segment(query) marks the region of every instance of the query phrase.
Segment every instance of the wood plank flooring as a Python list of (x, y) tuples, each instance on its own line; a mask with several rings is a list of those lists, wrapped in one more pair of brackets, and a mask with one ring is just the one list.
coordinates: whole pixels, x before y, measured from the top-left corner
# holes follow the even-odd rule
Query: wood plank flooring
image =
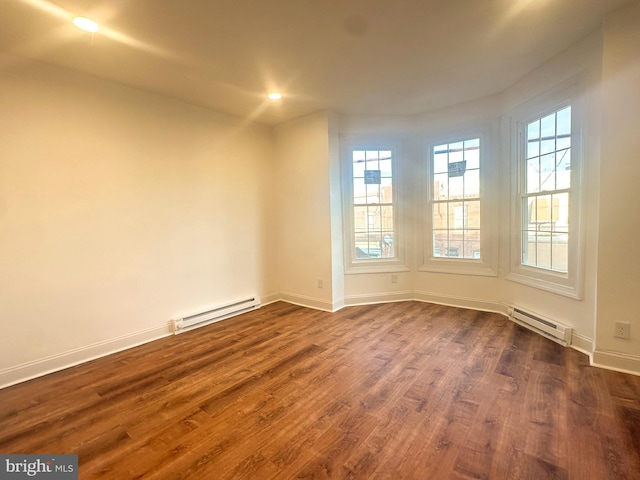
[(516, 325), (500, 315), (415, 302), (346, 308), (334, 314), (279, 303), (175, 337), (167, 338), (0, 391), (0, 453), (77, 453), (81, 479), (496, 479), (640, 479), (640, 377), (589, 367), (587, 356), (561, 346)]

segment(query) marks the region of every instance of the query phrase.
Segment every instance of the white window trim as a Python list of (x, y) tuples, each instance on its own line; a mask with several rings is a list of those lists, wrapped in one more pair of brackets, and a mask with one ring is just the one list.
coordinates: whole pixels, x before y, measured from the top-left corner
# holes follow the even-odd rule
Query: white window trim
[[(403, 227), (403, 193), (400, 186), (403, 185), (401, 163), (398, 159), (402, 156), (401, 140), (381, 136), (374, 138), (343, 138), (341, 142), (342, 185), (343, 207), (343, 236), (345, 274), (354, 274), (410, 271), (405, 262), (405, 237)], [(353, 173), (352, 150), (390, 150), (392, 154), (392, 176), (394, 215), (395, 251), (396, 257), (387, 259), (356, 259), (354, 253), (353, 182), (352, 177)]]
[[(491, 146), (498, 136), (494, 129), (489, 127), (478, 127), (432, 137), (428, 143), (423, 144), (423, 175), (424, 181), (420, 200), (423, 210), (423, 242), (422, 261), (417, 271), (484, 276), (498, 276), (497, 239), (496, 233), (499, 227), (498, 216), (498, 205), (497, 201), (500, 184), (497, 180), (489, 187), (489, 176), (498, 178), (490, 173), (497, 170), (499, 161), (488, 161), (492, 154)], [(433, 148), (438, 145), (466, 140), (473, 138), (480, 138), (480, 190), (481, 222), (480, 226), (482, 255), (482, 259), (468, 259), (433, 257), (433, 236), (432, 232), (433, 224), (432, 214), (433, 182), (432, 160), (433, 156)], [(496, 212), (495, 216), (490, 212)]]
[[(510, 233), (511, 240), (510, 269), (505, 279), (575, 299), (582, 299), (584, 230), (581, 217), (584, 210), (582, 190), (582, 182), (584, 165), (583, 150), (583, 108), (578, 95), (579, 87), (575, 79), (573, 85), (560, 87), (518, 107), (510, 115), (511, 144), (510, 155), (512, 169), (511, 184), (511, 220)], [(521, 224), (522, 220), (521, 197), (524, 186), (524, 131), (528, 123), (567, 106), (571, 106), (572, 113), (571, 162), (571, 186), (569, 190), (570, 205), (569, 222), (568, 265), (568, 273), (563, 273), (521, 264)]]

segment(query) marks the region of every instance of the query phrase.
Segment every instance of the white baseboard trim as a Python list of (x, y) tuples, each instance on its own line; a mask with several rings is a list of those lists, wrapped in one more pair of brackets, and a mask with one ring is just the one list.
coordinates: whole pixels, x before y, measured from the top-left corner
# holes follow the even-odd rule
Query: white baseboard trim
[(345, 304), (345, 300), (344, 298), (340, 298), (338, 299), (333, 301), (333, 308), (332, 312), (336, 312), (340, 310), (346, 306)]
[(640, 356), (625, 354), (617, 352), (596, 349), (593, 353), (591, 362), (592, 366), (634, 375), (640, 376)]
[(330, 302), (311, 297), (290, 293), (285, 292), (281, 292), (279, 299), (288, 303), (301, 306), (324, 311), (331, 312), (335, 311), (334, 309), (334, 305)]
[(413, 292), (409, 291), (404, 291), (400, 292), (386, 292), (374, 294), (351, 295), (344, 298), (344, 306), (350, 306), (365, 305), (381, 303), (388, 303), (406, 301), (414, 300)]
[(572, 330), (571, 343), (570, 347), (578, 351), (587, 355), (591, 358), (593, 351), (593, 339), (577, 333), (575, 330)]
[(468, 309), (502, 314), (508, 317), (509, 315), (509, 309), (507, 305), (495, 302), (489, 302), (473, 298), (435, 294), (427, 292), (414, 292), (414, 299), (417, 300), (431, 303)]
[(261, 295), (261, 306), (270, 305), (268, 304), (274, 303), (281, 300), (281, 296), (279, 292), (272, 292), (265, 294)]
[(100, 342), (15, 366), (0, 371), (0, 389), (39, 377), (124, 350), (165, 337), (172, 335), (169, 323), (159, 326), (153, 327), (116, 338)]

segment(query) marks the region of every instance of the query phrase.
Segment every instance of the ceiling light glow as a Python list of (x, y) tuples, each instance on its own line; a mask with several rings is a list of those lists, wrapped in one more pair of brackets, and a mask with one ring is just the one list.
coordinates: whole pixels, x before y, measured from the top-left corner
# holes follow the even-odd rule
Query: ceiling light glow
[(268, 94), (268, 98), (271, 100), (279, 100), (282, 98), (282, 94), (277, 92), (273, 92)]
[(75, 26), (80, 29), (87, 32), (94, 33), (98, 32), (100, 29), (99, 25), (96, 22), (85, 17), (74, 17), (72, 21)]

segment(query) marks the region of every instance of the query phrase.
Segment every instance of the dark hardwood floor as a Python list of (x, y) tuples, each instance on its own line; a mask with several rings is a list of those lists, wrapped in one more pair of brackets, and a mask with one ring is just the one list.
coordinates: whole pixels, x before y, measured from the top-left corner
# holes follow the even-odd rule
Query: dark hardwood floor
[(81, 479), (216, 479), (239, 478), (270, 479), (318, 478), (433, 479), (640, 479), (640, 377), (589, 367), (587, 357), (519, 327), (500, 315), (414, 302), (345, 308), (334, 315), (277, 302), (245, 315), (142, 346), (0, 391), (0, 453), (78, 453)]

